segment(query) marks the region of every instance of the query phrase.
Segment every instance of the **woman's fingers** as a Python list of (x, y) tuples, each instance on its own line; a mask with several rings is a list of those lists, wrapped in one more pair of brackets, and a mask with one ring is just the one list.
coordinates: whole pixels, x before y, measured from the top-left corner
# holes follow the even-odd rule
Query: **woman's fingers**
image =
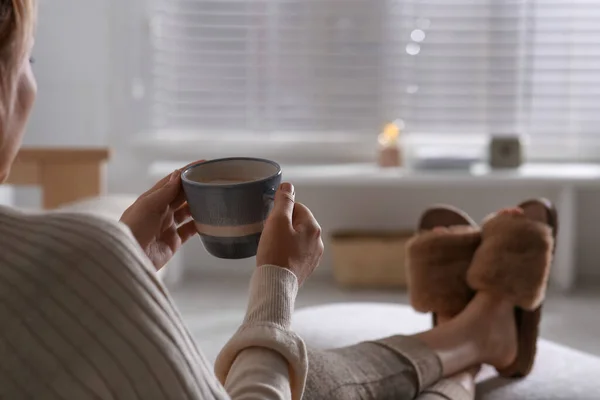
[(176, 231), (177, 227), (187, 222), (191, 219), (191, 212), (187, 202), (174, 212), (166, 215), (162, 223), (161, 228), (161, 233), (164, 233), (170, 230), (174, 232)]
[(179, 170), (182, 172), (187, 168), (195, 164), (201, 163), (207, 161), (203, 159), (202, 159), (200, 160), (199, 160), (192, 162), (181, 168)]
[[(173, 201), (171, 202), (170, 206), (172, 210), (176, 210), (180, 208), (186, 201), (186, 199), (185, 194), (182, 187), (181, 186), (180, 191)], [(197, 160), (179, 169), (181, 173), (188, 167), (198, 163), (204, 162), (206, 160)]]
[(181, 241), (182, 244), (186, 242), (191, 238), (197, 234), (197, 229), (194, 221), (189, 221), (177, 229), (178, 236), (180, 237)]
[(172, 174), (176, 172), (182, 173), (186, 168), (192, 165), (202, 162), (206, 161), (204, 160), (198, 160), (191, 163), (190, 163), (183, 167), (164, 177), (160, 180), (147, 191), (139, 197), (145, 197), (159, 189), (165, 186), (169, 181), (171, 177)]
[(176, 225), (180, 225), (188, 221), (191, 217), (191, 211), (188, 204), (186, 203), (185, 203), (174, 212), (174, 220)]
[(170, 180), (173, 173), (171, 173), (160, 180), (149, 189), (140, 196), (139, 197), (140, 199), (148, 196), (166, 185)]
[(318, 222), (308, 207), (300, 203), (295, 203), (293, 211), (292, 222), (293, 228), (297, 231), (306, 233), (310, 235), (320, 236), (321, 232), (321, 228)]
[(291, 223), (293, 215), (294, 209), (294, 204), (295, 194), (293, 185), (287, 182), (283, 182), (280, 186), (276, 192), (273, 207), (271, 214), (275, 216), (284, 218), (290, 222), (287, 223)]
[(181, 207), (186, 203), (186, 199), (184, 191), (182, 187), (180, 187), (179, 193), (175, 196), (174, 200), (169, 204), (169, 207), (173, 210), (177, 210)]

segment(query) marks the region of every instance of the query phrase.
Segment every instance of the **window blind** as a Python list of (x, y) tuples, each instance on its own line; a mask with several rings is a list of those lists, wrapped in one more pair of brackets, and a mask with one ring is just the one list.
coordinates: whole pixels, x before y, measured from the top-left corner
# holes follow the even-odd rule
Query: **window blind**
[(254, 132), (287, 131), (303, 132), (336, 130), (355, 131), (378, 129), (384, 119), (381, 94), (385, 83), (382, 79), (382, 52), (384, 43), (382, 22), (385, 14), (385, 3), (371, 0), (329, 0), (285, 1), (263, 0), (169, 0), (155, 2), (155, 14), (158, 18), (154, 38), (154, 126), (160, 128), (167, 127), (239, 130)]
[(600, 1), (596, 0), (553, 0), (539, 0), (530, 5), (529, 38), (527, 57), (528, 72), (525, 82), (527, 89), (525, 100), (528, 106), (525, 124), (534, 142), (539, 146), (546, 146), (560, 149), (564, 153), (571, 153), (575, 156), (589, 157), (588, 151), (597, 152), (600, 139)]
[(343, 132), (357, 136), (373, 134), (386, 122), (401, 118), (409, 132), (479, 135), (498, 133), (525, 133), (535, 145), (577, 149), (597, 138), (600, 96), (600, 0), (153, 0), (153, 92), (152, 124), (155, 129), (176, 129), (197, 131), (240, 132), (250, 135), (277, 133)]

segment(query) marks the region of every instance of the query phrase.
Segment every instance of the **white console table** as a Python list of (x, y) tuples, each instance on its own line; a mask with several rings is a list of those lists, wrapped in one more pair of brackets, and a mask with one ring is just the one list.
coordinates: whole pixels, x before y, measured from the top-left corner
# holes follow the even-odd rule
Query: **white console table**
[[(298, 184), (337, 186), (357, 186), (366, 187), (374, 185), (395, 186), (405, 188), (451, 187), (455, 189), (460, 188), (520, 187), (527, 188), (551, 188), (557, 192), (556, 205), (559, 210), (559, 227), (557, 249), (551, 280), (554, 286), (563, 291), (569, 291), (573, 287), (576, 276), (576, 261), (575, 252), (577, 236), (577, 225), (576, 204), (578, 189), (595, 186), (600, 183), (600, 164), (527, 164), (516, 170), (491, 170), (485, 165), (474, 165), (469, 171), (412, 171), (399, 168), (382, 169), (373, 164), (342, 164), (336, 165), (284, 166), (284, 178)], [(185, 163), (179, 162), (158, 162), (151, 165), (150, 174), (154, 180), (166, 175)]]
[(415, 187), (450, 187), (454, 188), (467, 187), (530, 187), (550, 187), (559, 192), (555, 203), (559, 211), (559, 225), (556, 254), (552, 271), (551, 280), (554, 286), (565, 292), (573, 288), (576, 276), (576, 260), (577, 220), (576, 209), (578, 188), (597, 186), (600, 182), (600, 165), (592, 164), (527, 164), (516, 170), (492, 170), (484, 164), (473, 165), (470, 171), (409, 171), (401, 169), (381, 169), (373, 165), (345, 165), (321, 167), (317, 166), (290, 167), (285, 170), (286, 177), (296, 182), (308, 181), (312, 183), (319, 182), (329, 185), (393, 185)]

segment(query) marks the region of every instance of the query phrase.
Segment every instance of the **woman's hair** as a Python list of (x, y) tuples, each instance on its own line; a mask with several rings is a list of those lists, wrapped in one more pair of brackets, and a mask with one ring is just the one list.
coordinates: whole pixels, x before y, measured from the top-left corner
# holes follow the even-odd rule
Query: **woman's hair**
[(17, 74), (24, 57), (26, 57), (34, 30), (36, 14), (36, 0), (0, 0), (0, 121), (4, 122), (4, 118), (11, 110), (7, 107), (12, 107), (13, 99), (17, 82)]

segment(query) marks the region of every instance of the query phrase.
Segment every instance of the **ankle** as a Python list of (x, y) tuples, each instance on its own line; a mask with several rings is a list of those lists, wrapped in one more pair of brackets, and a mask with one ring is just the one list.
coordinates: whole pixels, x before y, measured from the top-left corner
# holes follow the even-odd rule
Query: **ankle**
[(513, 307), (510, 301), (503, 295), (494, 293), (487, 291), (478, 291), (474, 299), (474, 304), (478, 305), (483, 313), (491, 312), (495, 312), (499, 310)]
[(505, 318), (508, 315), (513, 313), (514, 305), (504, 297), (499, 295), (488, 292), (478, 292), (464, 312), (467, 323), (477, 339), (481, 336), (485, 337), (489, 336), (490, 331), (497, 327), (497, 320)]

